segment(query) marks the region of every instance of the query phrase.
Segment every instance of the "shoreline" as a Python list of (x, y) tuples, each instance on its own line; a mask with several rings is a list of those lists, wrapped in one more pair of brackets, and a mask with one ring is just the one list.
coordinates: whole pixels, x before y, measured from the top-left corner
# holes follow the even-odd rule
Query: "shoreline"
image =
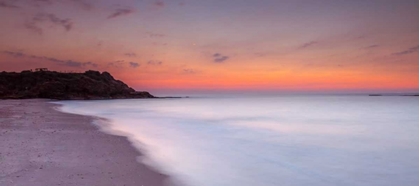
[(96, 185), (104, 186), (108, 185), (145, 186), (156, 186), (173, 185), (169, 176), (159, 172), (149, 166), (136, 160), (144, 154), (134, 147), (127, 137), (111, 134), (92, 122), (99, 119), (101, 123), (105, 120), (91, 116), (78, 115), (59, 111), (59, 104), (49, 103), (50, 99), (26, 99), (24, 100), (0, 100), (0, 150), (0, 185), (31, 185), (35, 186), (52, 185)]

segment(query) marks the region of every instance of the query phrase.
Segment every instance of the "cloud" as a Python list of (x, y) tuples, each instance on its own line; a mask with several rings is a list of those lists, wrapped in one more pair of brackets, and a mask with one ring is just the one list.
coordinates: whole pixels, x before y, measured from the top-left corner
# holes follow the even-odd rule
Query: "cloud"
[(40, 7), (44, 5), (50, 5), (54, 4), (52, 0), (31, 0), (29, 3), (34, 6), (36, 7)]
[(313, 41), (305, 43), (298, 48), (301, 49), (302, 49), (313, 46), (314, 45), (318, 44), (318, 42), (316, 41)]
[(223, 56), (219, 58), (215, 58), (214, 61), (214, 62), (221, 63), (227, 60), (228, 59), (230, 58), (227, 56)]
[(58, 60), (59, 63), (61, 63), (61, 65), (72, 67), (80, 67), (89, 66), (96, 67), (99, 66), (95, 63), (89, 62), (79, 62), (70, 60), (64, 61)]
[(213, 57), (213, 61), (217, 63), (221, 63), (229, 59), (229, 56), (223, 55), (219, 53), (214, 53), (212, 57)]
[(64, 6), (68, 6), (70, 4), (80, 8), (87, 11), (92, 10), (94, 6), (90, 3), (84, 0), (26, 0), (33, 6), (38, 7), (42, 7), (46, 5), (54, 5), (60, 3), (66, 5)]
[(83, 0), (68, 0), (74, 3), (78, 6), (85, 10), (91, 10), (93, 9), (93, 5)]
[(155, 6), (163, 8), (165, 5), (166, 4), (162, 1), (157, 1), (153, 3)]
[(108, 19), (116, 18), (116, 17), (130, 14), (134, 12), (134, 10), (130, 9), (116, 9), (114, 13), (109, 16), (108, 15)]
[(418, 44), (417, 46), (409, 48), (410, 49), (405, 50), (400, 52), (392, 53), (392, 55), (404, 55), (413, 53), (418, 52), (419, 48)]
[(376, 48), (380, 46), (378, 45), (370, 45), (366, 47), (364, 48)]
[(17, 6), (12, 4), (5, 1), (0, 1), (0, 8), (21, 8)]
[(20, 57), (26, 57), (26, 55), (21, 52), (15, 52), (7, 51), (3, 51), (2, 53), (15, 57), (19, 58)]
[(63, 27), (66, 31), (70, 31), (73, 27), (73, 22), (69, 19), (63, 19), (59, 18), (54, 14), (50, 14), (40, 13), (33, 17), (30, 21), (26, 21), (24, 24), (24, 26), (25, 28), (34, 32), (38, 34), (42, 34), (43, 33), (43, 29), (39, 26), (41, 23), (47, 22), (57, 26)]
[(37, 34), (42, 35), (43, 31), (43, 29), (38, 26), (37, 26), (36, 22), (32, 21), (28, 21), (24, 23), (24, 27), (29, 30), (36, 33)]
[(183, 69), (182, 72), (184, 74), (194, 74), (199, 73), (195, 70), (190, 68), (185, 68), (187, 69)]
[(69, 60), (62, 60), (54, 58), (43, 56), (29, 55), (21, 52), (3, 51), (1, 53), (5, 54), (18, 58), (26, 58), (42, 60), (51, 62), (56, 63), (63, 66), (74, 67), (83, 67), (88, 66), (97, 67), (98, 65), (98, 64), (91, 62), (81, 62)]
[(139, 63), (135, 62), (129, 62), (130, 67), (135, 68), (139, 67), (141, 65)]
[(151, 60), (146, 63), (149, 65), (162, 65), (163, 62), (161, 61), (157, 61)]
[(46, 5), (50, 5), (54, 4), (55, 1), (51, 0), (30, 0), (29, 3), (33, 6), (38, 7)]
[(136, 53), (125, 53), (124, 55), (128, 57), (136, 57)]
[(94, 67), (98, 67), (98, 64), (96, 63), (90, 62), (86, 62), (82, 64), (86, 65), (90, 65)]
[(46, 17), (46, 19), (50, 21), (52, 23), (56, 25), (62, 26), (66, 31), (70, 31), (71, 30), (73, 26), (73, 22), (69, 19), (61, 19), (56, 16), (57, 15), (51, 14), (48, 14), (44, 15), (40, 15)]
[(257, 52), (253, 54), (257, 57), (263, 57), (267, 55), (266, 53)]
[(115, 67), (119, 68), (123, 66), (124, 60), (116, 60), (118, 61), (108, 63), (107, 66), (110, 67)]
[(147, 33), (149, 37), (152, 38), (160, 38), (165, 37), (165, 34), (154, 33), (150, 32), (146, 32), (146, 35)]

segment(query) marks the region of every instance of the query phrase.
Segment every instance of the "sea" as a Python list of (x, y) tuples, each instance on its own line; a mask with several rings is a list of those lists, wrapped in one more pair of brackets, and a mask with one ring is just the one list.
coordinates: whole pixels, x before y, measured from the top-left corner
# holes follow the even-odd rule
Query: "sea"
[(134, 146), (144, 153), (138, 160), (170, 176), (177, 182), (187, 186), (364, 186), (393, 186), (397, 185), (412, 186), (419, 185), (419, 97), (406, 96), (316, 95), (254, 96), (202, 96), (186, 98), (104, 100), (86, 101), (64, 101), (54, 102), (62, 105), (59, 109), (64, 112), (95, 116), (104, 119), (95, 121), (104, 131), (128, 137)]

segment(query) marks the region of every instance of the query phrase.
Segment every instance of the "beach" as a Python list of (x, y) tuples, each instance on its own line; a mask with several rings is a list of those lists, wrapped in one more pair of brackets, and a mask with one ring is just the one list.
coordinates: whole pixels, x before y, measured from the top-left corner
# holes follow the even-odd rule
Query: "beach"
[(27, 185), (36, 186), (56, 185), (93, 186), (121, 185), (128, 186), (160, 186), (169, 184), (169, 177), (135, 160), (143, 154), (135, 149), (125, 137), (112, 135), (101, 132), (92, 122), (96, 118), (80, 115), (63, 113), (53, 109), (59, 105), (50, 103), (45, 99), (31, 99), (27, 100), (0, 100), (0, 185), (15, 186)]
[(354, 186), (373, 186), (418, 185), (418, 162), (419, 158), (418, 128), (418, 97), (396, 96), (257, 96), (253, 97), (214, 97), (179, 99), (131, 99), (55, 101), (46, 99), (0, 100), (0, 186), (53, 186), (57, 185), (74, 186), (152, 186), (171, 185), (196, 186), (253, 186), (257, 185), (272, 186), (284, 185), (299, 186)]

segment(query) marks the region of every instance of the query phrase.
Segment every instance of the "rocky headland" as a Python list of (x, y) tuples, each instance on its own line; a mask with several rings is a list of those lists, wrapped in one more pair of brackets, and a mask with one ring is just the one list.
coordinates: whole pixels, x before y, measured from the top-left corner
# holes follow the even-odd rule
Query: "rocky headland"
[(29, 70), (19, 72), (0, 72), (0, 99), (19, 99), (42, 98), (62, 100), (76, 100), (99, 99), (117, 99), (140, 98), (156, 98), (148, 92), (135, 90), (123, 82), (115, 79), (110, 73), (90, 70), (83, 73), (66, 73), (53, 71), (49, 71), (46, 69), (39, 69), (35, 71)]

